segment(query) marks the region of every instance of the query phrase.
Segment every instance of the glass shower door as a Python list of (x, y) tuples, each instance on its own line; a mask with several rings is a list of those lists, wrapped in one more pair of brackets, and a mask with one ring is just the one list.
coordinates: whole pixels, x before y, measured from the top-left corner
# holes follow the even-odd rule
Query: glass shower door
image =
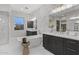
[(9, 24), (8, 20), (8, 16), (6, 15), (0, 15), (0, 45), (3, 44), (7, 44), (9, 41), (9, 29), (8, 22)]

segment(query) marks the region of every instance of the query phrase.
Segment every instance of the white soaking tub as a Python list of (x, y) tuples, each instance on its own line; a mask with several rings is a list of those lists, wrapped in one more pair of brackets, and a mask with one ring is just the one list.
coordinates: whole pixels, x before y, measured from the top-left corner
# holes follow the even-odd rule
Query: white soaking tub
[(33, 48), (38, 46), (41, 45), (42, 41), (42, 35), (32, 35), (34, 36), (30, 36), (18, 37), (17, 38), (18, 41), (22, 42), (22, 38), (27, 38), (27, 41), (30, 41), (30, 48)]

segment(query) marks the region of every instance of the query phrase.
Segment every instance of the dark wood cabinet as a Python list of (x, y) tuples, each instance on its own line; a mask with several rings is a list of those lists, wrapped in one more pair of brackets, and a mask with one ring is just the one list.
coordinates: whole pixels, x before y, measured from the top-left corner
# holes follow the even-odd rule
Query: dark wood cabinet
[[(49, 35), (44, 34), (43, 37), (43, 45), (45, 48), (46, 49), (51, 52), (58, 55), (62, 55), (63, 53), (63, 41), (62, 43), (63, 40), (59, 37), (57, 37)], [(58, 41), (58, 39), (59, 39), (59, 40)]]
[(79, 41), (77, 40), (76, 40), (65, 38), (60, 37), (51, 35), (43, 34), (43, 44), (44, 48), (51, 52), (52, 53), (58, 55), (79, 55)]
[(43, 35), (43, 39), (46, 39), (44, 40), (43, 41), (43, 46), (48, 50), (51, 52), (54, 50), (50, 48), (54, 48), (53, 45), (54, 44), (53, 37), (52, 39), (50, 35)]
[(55, 42), (55, 47), (56, 53), (54, 54), (61, 55), (63, 54), (63, 39), (59, 37), (56, 37)]
[(26, 31), (26, 36), (30, 36), (37, 35), (37, 31)]
[(64, 54), (67, 55), (79, 55), (79, 41), (75, 40), (69, 39), (64, 38), (64, 45), (63, 43), (64, 47)]

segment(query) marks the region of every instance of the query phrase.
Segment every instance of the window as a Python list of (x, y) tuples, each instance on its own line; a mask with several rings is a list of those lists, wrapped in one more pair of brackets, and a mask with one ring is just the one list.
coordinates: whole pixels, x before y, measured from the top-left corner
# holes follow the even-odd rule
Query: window
[(15, 25), (14, 30), (24, 30), (24, 18), (22, 17), (14, 17), (14, 21)]

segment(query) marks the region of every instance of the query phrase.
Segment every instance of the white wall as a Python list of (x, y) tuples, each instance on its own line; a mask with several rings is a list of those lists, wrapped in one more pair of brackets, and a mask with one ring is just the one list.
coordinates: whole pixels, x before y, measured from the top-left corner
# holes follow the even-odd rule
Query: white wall
[(10, 11), (10, 5), (8, 4), (0, 4), (0, 11)]
[[(23, 12), (11, 11), (10, 14), (10, 31), (11, 37), (15, 37), (24, 36), (26, 35), (26, 31), (27, 23), (26, 24), (28, 17), (27, 19), (27, 15), (24, 13)], [(24, 30), (14, 30), (14, 26), (15, 26), (13, 17), (15, 16), (20, 17), (24, 17), (25, 24), (24, 25)]]
[(37, 10), (36, 10), (30, 14), (29, 13), (29, 17), (37, 17), (37, 29), (41, 31), (43, 33), (44, 32), (48, 32), (49, 30), (48, 25), (49, 21), (48, 23), (49, 19), (49, 15), (52, 9), (53, 9), (51, 5), (44, 5), (41, 7)]

